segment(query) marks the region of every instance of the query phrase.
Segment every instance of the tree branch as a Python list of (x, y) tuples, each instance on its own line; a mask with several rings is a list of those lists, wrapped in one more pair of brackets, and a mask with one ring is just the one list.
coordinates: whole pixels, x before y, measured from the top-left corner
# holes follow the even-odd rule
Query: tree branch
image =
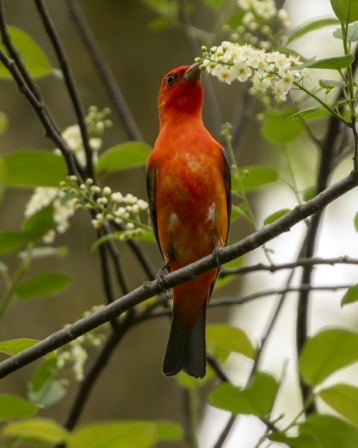
[(84, 149), (86, 156), (86, 170), (89, 177), (95, 180), (95, 175), (93, 167), (92, 152), (89, 142), (89, 135), (85, 119), (85, 115), (80, 96), (79, 95), (68, 60), (66, 53), (60, 40), (57, 31), (45, 5), (43, 0), (34, 0), (37, 8), (42, 20), (47, 33), (52, 44), (62, 71), (64, 78), (75, 112), (80, 130)]
[(348, 256), (341, 256), (343, 257), (331, 258), (322, 258), (318, 257), (308, 258), (301, 258), (294, 262), (281, 264), (277, 265), (265, 265), (261, 263), (251, 266), (236, 268), (223, 268), (220, 274), (220, 278), (232, 275), (241, 275), (261, 271), (266, 271), (272, 273), (282, 270), (289, 269), (293, 269), (304, 266), (325, 265), (345, 264), (358, 265), (358, 259), (355, 259)]
[[(278, 236), (309, 216), (320, 211), (330, 203), (357, 186), (358, 181), (352, 174), (333, 185), (317, 196), (306, 203), (297, 207), (276, 221), (257, 232), (230, 246), (221, 249), (220, 253), (216, 256), (211, 255), (165, 276), (164, 281), (165, 288), (170, 288), (186, 281), (195, 279), (204, 272), (217, 267), (217, 260), (222, 264), (228, 262), (253, 250), (265, 243)], [(51, 335), (34, 346), (0, 363), (0, 378), (2, 378), (78, 337), (83, 334), (118, 316), (129, 309), (149, 298), (160, 293), (161, 288), (157, 281), (145, 284), (93, 314), (80, 320), (73, 324)]]
[(67, 164), (69, 174), (78, 175), (78, 167), (75, 162), (73, 154), (63, 139), (57, 131), (47, 113), (43, 103), (38, 100), (35, 95), (26, 83), (19, 70), (14, 60), (8, 57), (0, 47), (0, 60), (12, 75), (19, 89), (20, 93), (24, 94), (27, 99), (35, 111), (44, 127), (46, 132), (46, 135), (52, 139), (55, 144), (60, 150)]

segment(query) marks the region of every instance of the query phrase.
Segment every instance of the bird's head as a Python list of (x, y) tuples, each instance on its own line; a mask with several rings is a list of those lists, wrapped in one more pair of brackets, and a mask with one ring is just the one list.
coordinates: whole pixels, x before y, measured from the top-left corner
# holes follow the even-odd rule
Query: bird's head
[(161, 126), (170, 119), (175, 117), (178, 118), (178, 115), (188, 115), (201, 117), (201, 113), (203, 100), (203, 92), (200, 79), (201, 75), (201, 70), (200, 68), (201, 62), (197, 62), (190, 66), (182, 66), (172, 70), (163, 78), (159, 92), (158, 100), (159, 114)]

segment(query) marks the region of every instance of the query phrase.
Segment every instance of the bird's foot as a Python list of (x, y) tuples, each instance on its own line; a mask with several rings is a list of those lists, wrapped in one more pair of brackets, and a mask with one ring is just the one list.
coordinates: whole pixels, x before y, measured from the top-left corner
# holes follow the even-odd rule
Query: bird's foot
[(165, 286), (165, 271), (169, 272), (168, 271), (169, 264), (170, 263), (166, 262), (164, 264), (159, 270), (156, 277), (156, 280), (160, 288), (165, 294), (167, 298), (171, 298), (170, 297)]
[(219, 270), (219, 272), (222, 268), (220, 260), (220, 256), (222, 251), (222, 247), (221, 246), (217, 246), (214, 248), (213, 255), (213, 256), (216, 262), (217, 266)]

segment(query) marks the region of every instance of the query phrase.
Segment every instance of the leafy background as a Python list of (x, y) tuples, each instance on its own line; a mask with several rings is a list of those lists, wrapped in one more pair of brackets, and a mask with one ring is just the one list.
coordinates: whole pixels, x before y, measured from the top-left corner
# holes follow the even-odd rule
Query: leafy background
[[(157, 16), (140, 1), (122, 2), (105, 0), (100, 2), (80, 2), (93, 31), (112, 69), (146, 142), (153, 146), (158, 130), (156, 99), (160, 81), (165, 73), (173, 67), (190, 64), (193, 59), (182, 33), (176, 29), (153, 31), (153, 23)], [(164, 319), (145, 323), (132, 329), (111, 359), (110, 366), (103, 374), (93, 393), (81, 421), (128, 418), (145, 419), (180, 419), (180, 396), (174, 380), (169, 380), (161, 375), (160, 368), (169, 324)], [(79, 318), (85, 310), (102, 302), (97, 254), (88, 251), (96, 235), (85, 214), (77, 213), (68, 232), (56, 240), (59, 246), (76, 247), (64, 258), (57, 258), (38, 260), (31, 266), (31, 277), (49, 270), (60, 271), (72, 277), (74, 283), (60, 296), (28, 302), (14, 303), (0, 327), (0, 340), (25, 336), (40, 340), (62, 326)], [(9, 117), (10, 131), (1, 135), (1, 153), (8, 153), (20, 148), (54, 148), (44, 135), (40, 124), (24, 98), (17, 94), (14, 82), (1, 80), (1, 108)], [(242, 138), (240, 166), (260, 163), (279, 166), (283, 149), (271, 142), (284, 143), (302, 131), (297, 121), (283, 129), (281, 118), (268, 114), (263, 117), (263, 133), (258, 132), (257, 109), (253, 111)], [(108, 106), (108, 101), (76, 34), (63, 5), (53, 0), (48, 5), (67, 51), (86, 108), (94, 104), (100, 108)], [(56, 68), (56, 61), (32, 4), (26, 0), (9, 1), (5, 3), (9, 23), (28, 32), (44, 50)], [(281, 360), (293, 351), (293, 323), (294, 306), (292, 300), (287, 306), (272, 341), (276, 352), (268, 351), (264, 357), (263, 368), (279, 375), (281, 371)], [(75, 122), (62, 81), (53, 75), (40, 80), (39, 84), (62, 129)], [(0, 230), (19, 230), (23, 219), (23, 211), (31, 190), (7, 190), (2, 199)], [(269, 318), (272, 302), (267, 300), (243, 307), (230, 318), (255, 340)], [(346, 325), (356, 329), (357, 319), (349, 309), (340, 312), (337, 320), (337, 307), (342, 294), (338, 294), (333, 307), (326, 304), (333, 301), (331, 295), (320, 294), (315, 302), (312, 328), (344, 321)], [(260, 224), (269, 214), (294, 204), (280, 184), (252, 194)], [(295, 166), (301, 166), (300, 188), (308, 187), (313, 183), (316, 154), (313, 146), (301, 137), (289, 144)], [(145, 198), (145, 181), (143, 168), (108, 176), (106, 180), (113, 190)], [(296, 47), (309, 56), (331, 56), (335, 44), (340, 44), (332, 38), (330, 46), (325, 45), (333, 29), (315, 35), (314, 42), (310, 34)], [(231, 87), (213, 82), (224, 121), (229, 120), (242, 86), (234, 83)], [(26, 396), (24, 387), (33, 370), (32, 364), (0, 382), (0, 392)], [(255, 274), (255, 279), (248, 278), (245, 285), (237, 281), (220, 291), (220, 296), (249, 293), (259, 282), (261, 287), (269, 285), (268, 274)], [(291, 17), (299, 23), (303, 20), (302, 11), (314, 16), (322, 13), (318, 5), (330, 6), (327, 0), (316, 2), (300, 1), (299, 8), (293, 0), (286, 3)], [(278, 256), (297, 255), (291, 240), (299, 238), (302, 229), (298, 228), (280, 238), (280, 242), (270, 244)], [(196, 0), (192, 16), (193, 22), (208, 30), (214, 22), (214, 15), (204, 2)], [(136, 287), (146, 280), (136, 266), (130, 253), (123, 244), (121, 248), (131, 287)], [(296, 365), (290, 361), (283, 400), (291, 407), (292, 417), (298, 409), (298, 397), (294, 396), (293, 372)], [(125, 141), (126, 137), (113, 113), (114, 126), (104, 134), (105, 149)], [(347, 210), (345, 199), (332, 206), (329, 217), (334, 219), (344, 212), (353, 215), (347, 226), (339, 231), (345, 234), (353, 230), (354, 211)], [(320, 255), (333, 255), (328, 249), (334, 248), (338, 227), (333, 226), (321, 240)], [(61, 421), (69, 405), (71, 390), (68, 397), (48, 409), (48, 416)], [(236, 381), (246, 380), (250, 361), (232, 355), (232, 363), (237, 369)], [(335, 256), (356, 248), (354, 233), (346, 247), (340, 238)], [(250, 228), (242, 222), (232, 230), (232, 240), (245, 236)], [(209, 320), (222, 321), (227, 317), (225, 310), (209, 311)], [(147, 245), (148, 252), (157, 267), (162, 264), (155, 246)], [(204, 121), (212, 134), (220, 140), (208, 113), (204, 109)], [(336, 387), (321, 392), (322, 399), (340, 392), (349, 395), (351, 390), (338, 391)], [(11, 267), (19, 263), (15, 254), (4, 255), (4, 262)], [(335, 268), (335, 282), (352, 280)], [(345, 175), (350, 171), (349, 163), (340, 167), (335, 178)], [(269, 377), (256, 378), (268, 388), (273, 387)], [(219, 414), (209, 414), (207, 422), (220, 420)], [(274, 277), (273, 285), (277, 286), (284, 277), (280, 274)], [(318, 121), (314, 126), (317, 133), (323, 132), (323, 125)], [(315, 279), (327, 283), (327, 277), (321, 269), (322, 276)], [(350, 377), (357, 372), (355, 366), (345, 373)], [(263, 260), (251, 257), (250, 262)], [(246, 424), (248, 431), (256, 428)], [(207, 429), (209, 439), (212, 433)]]
[[(162, 77), (173, 67), (191, 64), (193, 59), (182, 34), (177, 30), (163, 30), (155, 33), (148, 25), (158, 16), (139, 1), (122, 2), (105, 0), (100, 2), (79, 2), (118, 82), (146, 143), (152, 146), (158, 133), (157, 94)], [(160, 372), (169, 324), (164, 318), (138, 326), (130, 332), (112, 358), (110, 364), (92, 394), (81, 421), (129, 418), (144, 419), (155, 418), (180, 419), (180, 398), (175, 381), (166, 379)], [(56, 246), (77, 247), (63, 258), (40, 259), (33, 263), (28, 278), (50, 270), (63, 272), (73, 278), (72, 286), (59, 295), (12, 305), (0, 327), (0, 341), (23, 336), (40, 339), (81, 317), (83, 312), (103, 302), (100, 280), (98, 254), (89, 252), (96, 234), (85, 213), (76, 213), (70, 229), (57, 239)], [(20, 148), (53, 149), (52, 143), (43, 136), (43, 130), (37, 118), (12, 81), (0, 80), (1, 108), (8, 115), (10, 130), (1, 136), (0, 153), (8, 153)], [(94, 104), (100, 108), (108, 107), (109, 102), (75, 31), (72, 26), (65, 7), (58, 1), (49, 1), (48, 6), (67, 52), (86, 109)], [(29, 33), (45, 52), (55, 68), (57, 63), (32, 3), (25, 0), (5, 1), (8, 23)], [(61, 128), (72, 125), (76, 120), (71, 108), (63, 82), (52, 75), (38, 80), (40, 87)], [(20, 229), (25, 205), (33, 190), (8, 189), (2, 199), (0, 231)], [(105, 182), (115, 191), (133, 194), (146, 200), (144, 167), (109, 176)], [(33, 364), (0, 382), (0, 392), (26, 396), (24, 386), (34, 368)], [(131, 288), (137, 287), (147, 280), (137, 266), (130, 251), (122, 244), (122, 255)], [(128, 140), (114, 112), (111, 117), (115, 125), (105, 132), (103, 149)], [(229, 119), (232, 109), (232, 99), (239, 87), (235, 85), (230, 88), (215, 83), (219, 94), (223, 116)], [(65, 399), (48, 409), (48, 417), (62, 420), (70, 403), (76, 384)], [(199, 0), (195, 5), (195, 18), (202, 24), (214, 23), (212, 12)], [(146, 249), (158, 269), (162, 265), (157, 247), (147, 244)], [(5, 254), (2, 261), (11, 267), (19, 265), (16, 254)], [(255, 149), (245, 156), (245, 164), (254, 163), (259, 146), (255, 144)], [(217, 310), (209, 315), (210, 320), (224, 320), (227, 312)], [(204, 112), (205, 124), (215, 136), (215, 131), (208, 114)]]

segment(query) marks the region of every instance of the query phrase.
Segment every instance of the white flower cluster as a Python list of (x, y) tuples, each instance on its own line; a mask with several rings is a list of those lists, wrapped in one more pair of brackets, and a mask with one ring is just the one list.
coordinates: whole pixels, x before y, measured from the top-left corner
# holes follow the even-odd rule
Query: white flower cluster
[(87, 209), (95, 209), (99, 211), (92, 221), (92, 225), (97, 229), (101, 228), (106, 221), (113, 221), (118, 224), (125, 223), (126, 230), (119, 233), (119, 239), (124, 240), (135, 237), (143, 233), (142, 225), (139, 218), (140, 212), (148, 210), (148, 203), (131, 194), (123, 195), (119, 192), (112, 193), (111, 189), (107, 186), (102, 189), (93, 183), (93, 179), (87, 179), (85, 183), (78, 185), (78, 180), (76, 176), (69, 176), (68, 183), (64, 182), (61, 185), (63, 192), (77, 195), (74, 199), (76, 209), (86, 208)]
[[(62, 370), (67, 364), (72, 364), (71, 368), (76, 380), (81, 381), (84, 379), (84, 366), (88, 357), (88, 354), (85, 347), (99, 347), (105, 339), (106, 334), (101, 331), (107, 329), (109, 324), (105, 323), (99, 327), (81, 336), (68, 344), (68, 349), (65, 350), (61, 348), (57, 350), (57, 369)], [(94, 306), (91, 310), (84, 313), (84, 317), (87, 317), (104, 306)]]
[[(37, 187), (34, 192), (34, 193), (26, 205), (25, 212), (25, 217), (28, 218), (52, 203), (53, 209), (53, 217), (56, 227), (56, 231), (59, 233), (64, 233), (69, 226), (69, 218), (75, 213), (75, 203), (73, 199), (68, 199), (67, 201), (63, 201), (63, 197), (65, 196), (65, 192), (57, 188), (49, 187)], [(43, 242), (48, 243), (53, 243), (55, 236), (55, 230), (51, 230), (43, 236)]]
[[(65, 129), (61, 134), (68, 146), (74, 153), (79, 163), (82, 167), (86, 167), (86, 157), (84, 149), (81, 135), (79, 126), (80, 125), (76, 124)], [(98, 159), (98, 152), (102, 145), (102, 139), (98, 138), (89, 138), (89, 144), (92, 150), (92, 154), (93, 162), (96, 163)], [(54, 149), (55, 154), (61, 155), (60, 149)]]
[[(67, 191), (58, 188), (48, 187), (39, 187), (35, 189), (33, 196), (30, 199), (26, 206), (25, 213), (25, 217), (29, 217), (52, 203), (54, 211), (53, 216), (57, 233), (64, 233), (69, 226), (69, 218), (74, 214), (77, 204), (76, 198), (70, 198), (65, 201), (63, 199)], [(71, 150), (73, 151), (80, 165), (84, 167), (87, 163), (79, 126), (77, 124), (67, 128), (62, 132), (62, 136)], [(107, 108), (102, 111), (98, 111), (96, 107), (92, 105), (86, 118), (86, 123), (90, 136), (102, 134), (105, 128), (111, 126), (112, 122), (106, 118), (110, 113), (110, 109)], [(96, 163), (98, 150), (101, 148), (102, 142), (101, 138), (91, 137), (89, 142), (93, 153), (93, 162)], [(56, 234), (54, 230), (51, 230), (43, 236), (43, 242), (49, 244), (53, 242)], [(54, 149), (55, 154), (61, 155), (60, 149)]]
[[(109, 120), (105, 118), (111, 111), (107, 108), (100, 112), (99, 112), (95, 106), (91, 106), (88, 114), (85, 119), (88, 129), (90, 135), (89, 144), (92, 150), (93, 163), (97, 163), (98, 159), (98, 152), (102, 145), (102, 139), (97, 137), (93, 137), (93, 135), (101, 135), (106, 127), (110, 127), (113, 123)], [(86, 164), (86, 157), (79, 125), (76, 124), (65, 129), (61, 134), (68, 146), (74, 153), (79, 163), (84, 168)], [(55, 154), (61, 155), (60, 149), (54, 149)]]
[(276, 6), (274, 0), (238, 0), (237, 4), (241, 9), (246, 10), (252, 10), (259, 16), (265, 19), (270, 19), (275, 16), (277, 12)]
[[(113, 220), (118, 224), (124, 222), (128, 219), (134, 220), (138, 219), (139, 213), (148, 209), (148, 203), (145, 201), (131, 194), (128, 194), (124, 196), (119, 192), (112, 193), (109, 187), (105, 187), (102, 192), (103, 193), (103, 197), (97, 199), (97, 203), (105, 205), (108, 213), (105, 214), (101, 213), (96, 215), (96, 219), (92, 220), (92, 223), (96, 229), (102, 227), (104, 220)], [(143, 229), (135, 228), (135, 224), (131, 222), (126, 222), (126, 228), (131, 235), (126, 237), (132, 237), (137, 233), (141, 233)], [(123, 235), (122, 233), (120, 239), (127, 239)], [(98, 192), (98, 186), (95, 192)]]
[(203, 62), (202, 68), (216, 77), (221, 81), (229, 84), (234, 80), (238, 79), (239, 81), (244, 82), (250, 79), (252, 86), (251, 92), (260, 92), (265, 93), (270, 88), (275, 96), (285, 102), (288, 93), (294, 84), (310, 77), (312, 72), (311, 69), (305, 68), (301, 70), (295, 70), (293, 67), (299, 63), (299, 56), (295, 55), (287, 56), (277, 51), (271, 52), (267, 52), (263, 49), (258, 49), (246, 44), (242, 46), (232, 42), (224, 41), (220, 46), (211, 48), (209, 52), (205, 47), (202, 47), (203, 57), (197, 59)]
[(291, 25), (288, 19), (288, 12), (284, 9), (277, 10), (274, 0), (238, 0), (237, 3), (240, 9), (246, 12), (241, 20), (240, 25), (233, 28), (229, 25), (223, 25), (223, 31), (231, 32), (231, 39), (242, 44), (247, 43), (253, 45), (257, 45), (267, 50), (271, 49), (273, 43), (284, 45), (287, 41), (287, 37), (284, 32)]

